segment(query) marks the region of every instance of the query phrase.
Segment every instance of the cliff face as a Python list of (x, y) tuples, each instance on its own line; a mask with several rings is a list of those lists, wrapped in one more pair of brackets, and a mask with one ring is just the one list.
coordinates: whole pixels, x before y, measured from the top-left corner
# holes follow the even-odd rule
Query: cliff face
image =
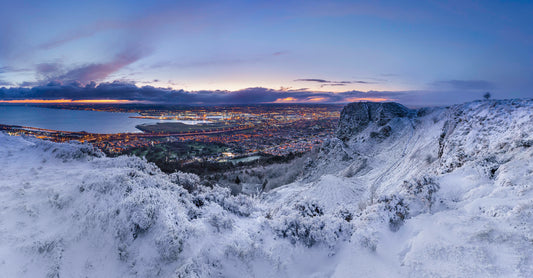
[(352, 137), (357, 133), (363, 130), (372, 122), (376, 123), (379, 126), (385, 126), (391, 119), (399, 117), (406, 117), (413, 113), (408, 108), (400, 104), (392, 102), (379, 103), (373, 102), (357, 102), (355, 103), (350, 103), (343, 108), (339, 121), (337, 133), (337, 137), (342, 140), (345, 141)]

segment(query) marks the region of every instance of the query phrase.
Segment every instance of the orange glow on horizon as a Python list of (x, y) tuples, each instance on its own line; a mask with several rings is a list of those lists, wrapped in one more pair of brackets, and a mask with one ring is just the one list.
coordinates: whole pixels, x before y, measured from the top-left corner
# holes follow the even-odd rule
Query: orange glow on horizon
[(23, 99), (21, 100), (0, 100), (0, 103), (4, 103), (21, 104), (25, 103), (46, 104), (56, 104), (70, 103), (74, 104), (81, 103), (85, 103), (89, 104), (90, 103), (130, 103), (134, 101), (127, 100), (105, 99), (98, 99), (82, 100), (60, 99), (51, 100), (35, 99)]
[(273, 102), (275, 103), (290, 103), (295, 102), (298, 100), (292, 97), (288, 97), (286, 98), (280, 98), (276, 99), (277, 100)]
[(315, 98), (311, 98), (307, 101), (312, 102), (319, 102), (324, 101), (327, 99), (323, 97), (313, 97)]

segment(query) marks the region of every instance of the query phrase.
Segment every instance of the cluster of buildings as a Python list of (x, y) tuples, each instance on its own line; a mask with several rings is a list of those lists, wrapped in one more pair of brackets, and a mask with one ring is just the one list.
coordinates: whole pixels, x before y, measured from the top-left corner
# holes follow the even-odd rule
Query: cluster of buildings
[[(300, 153), (309, 151), (314, 147), (321, 144), (325, 138), (332, 136), (339, 117), (341, 107), (330, 105), (269, 105), (210, 107), (190, 107), (178, 109), (164, 106), (158, 107), (147, 107), (131, 105), (127, 106), (80, 106), (79, 109), (103, 111), (128, 112), (137, 112), (140, 116), (149, 118), (191, 120), (198, 121), (207, 119), (217, 128), (207, 128), (192, 132), (160, 131), (156, 133), (133, 133), (97, 134), (82, 132), (69, 132), (48, 130), (28, 127), (0, 126), (14, 136), (23, 134), (54, 141), (61, 142), (73, 140), (90, 143), (108, 153), (120, 154), (132, 149), (147, 148), (161, 144), (169, 144), (177, 142), (198, 142), (206, 144), (216, 143), (226, 145), (236, 157), (243, 157), (261, 154), (283, 156), (292, 153)], [(211, 154), (206, 160), (217, 160), (221, 154)]]

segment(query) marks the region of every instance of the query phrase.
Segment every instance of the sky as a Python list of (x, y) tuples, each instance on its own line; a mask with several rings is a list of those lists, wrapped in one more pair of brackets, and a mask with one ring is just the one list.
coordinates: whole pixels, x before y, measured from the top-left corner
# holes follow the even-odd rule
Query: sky
[(157, 1), (139, 0), (117, 1), (14, 1), (0, 0), (0, 100), (29, 99), (115, 99), (192, 104), (326, 102), (346, 102), (362, 100), (395, 101), (411, 105), (444, 105), (480, 99), (487, 90), (495, 98), (533, 98), (533, 1), (247, 1)]

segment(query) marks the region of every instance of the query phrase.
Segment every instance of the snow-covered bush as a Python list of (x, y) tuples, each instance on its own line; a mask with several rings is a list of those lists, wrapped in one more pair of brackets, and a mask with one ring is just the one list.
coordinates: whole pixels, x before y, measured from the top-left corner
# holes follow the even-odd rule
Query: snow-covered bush
[(312, 217), (321, 216), (324, 214), (324, 210), (317, 200), (307, 200), (309, 199), (296, 203), (294, 206), (295, 210), (299, 212), (299, 214), (303, 217)]
[(346, 207), (347, 206), (340, 206), (342, 207), (338, 208), (334, 215), (339, 218), (342, 219), (343, 219), (347, 222), (351, 222), (354, 218), (355, 217), (354, 213), (355, 209)]
[(422, 176), (408, 181), (404, 181), (401, 187), (402, 189), (401, 193), (403, 197), (408, 204), (410, 209), (411, 214), (416, 215), (420, 213), (431, 212), (432, 207), (436, 200), (435, 194), (440, 188), (439, 184), (437, 184), (433, 178), (429, 176)]
[(190, 229), (187, 229), (190, 224), (183, 220), (180, 224), (177, 220), (173, 222), (168, 222), (165, 226), (167, 227), (154, 239), (156, 250), (157, 248), (158, 253), (163, 260), (169, 262), (175, 261), (179, 259), (179, 255), (182, 253), (185, 243), (189, 238), (192, 233), (191, 233)]
[(239, 195), (235, 196), (231, 195), (231, 191), (229, 188), (225, 188), (216, 186), (211, 189), (209, 188), (205, 188), (198, 192), (194, 192), (193, 203), (198, 207), (202, 207), (205, 203), (209, 202), (213, 202), (219, 205), (224, 209), (237, 215), (245, 217), (250, 216), (256, 209), (254, 201), (251, 197), (244, 195)]
[(58, 145), (52, 142), (46, 141), (38, 141), (33, 138), (27, 138), (31, 141), (40, 142), (34, 146), (34, 148), (43, 150), (44, 152), (52, 154), (53, 157), (62, 161), (65, 162), (69, 160), (85, 160), (97, 157), (103, 157), (104, 153), (95, 147), (87, 143), (83, 144), (76, 141), (69, 143), (71, 144)]
[(280, 237), (289, 239), (292, 244), (300, 244), (309, 247), (319, 244), (332, 248), (336, 245), (338, 241), (347, 240), (351, 235), (352, 227), (342, 215), (338, 214), (326, 214), (323, 207), (317, 200), (304, 199), (294, 205), (292, 209), (286, 209), (274, 216), (270, 222), (273, 231)]
[(121, 214), (126, 223), (125, 228), (128, 227), (128, 234), (134, 239), (146, 231), (156, 222), (159, 212), (160, 207), (159, 196), (159, 192), (153, 188), (141, 191), (137, 191), (127, 197), (119, 204), (118, 213)]
[(406, 219), (409, 215), (409, 208), (402, 197), (400, 197), (397, 195), (390, 196), (384, 196), (378, 199), (378, 203), (382, 208), (386, 215), (386, 218), (388, 218), (389, 227), (391, 231), (398, 231), (403, 224)]
[(212, 230), (217, 233), (225, 232), (230, 231), (233, 229), (235, 221), (234, 220), (234, 215), (223, 208), (219, 204), (207, 201), (206, 205), (202, 208), (201, 213), (201, 219), (211, 226)]
[(177, 172), (169, 175), (171, 179), (174, 183), (178, 184), (190, 192), (197, 190), (200, 185), (200, 178), (196, 175), (191, 173)]

